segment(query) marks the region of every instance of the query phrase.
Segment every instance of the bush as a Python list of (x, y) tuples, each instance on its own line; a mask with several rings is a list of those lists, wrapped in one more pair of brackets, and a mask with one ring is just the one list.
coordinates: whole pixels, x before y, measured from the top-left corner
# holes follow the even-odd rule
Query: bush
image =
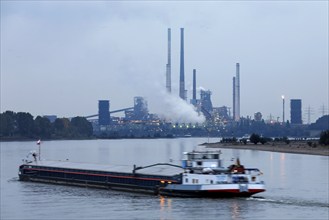
[(319, 144), (324, 145), (329, 145), (329, 130), (327, 130), (322, 132), (321, 131), (319, 142)]
[(272, 141), (272, 139), (270, 138), (265, 137), (261, 137), (260, 139), (260, 143), (264, 145), (266, 143), (270, 141)]
[(291, 143), (290, 142), (290, 139), (289, 141), (288, 136), (287, 138), (286, 136), (281, 139), (287, 144)]
[(251, 143), (254, 143), (255, 145), (261, 141), (261, 139), (260, 135), (254, 133), (252, 134), (251, 134), (250, 138), (249, 138)]

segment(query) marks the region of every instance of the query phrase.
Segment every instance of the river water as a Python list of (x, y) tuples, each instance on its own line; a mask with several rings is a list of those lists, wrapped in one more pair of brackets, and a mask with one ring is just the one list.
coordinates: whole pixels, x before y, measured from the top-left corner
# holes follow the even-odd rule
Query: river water
[[(267, 191), (248, 198), (215, 199), (201, 198), (186, 198), (166, 197), (109, 190), (26, 182), (20, 182), (17, 175), (18, 167), (30, 150), (37, 150), (36, 142), (1, 142), (1, 200), (0, 219), (50, 219), (66, 219), (70, 220), (91, 219), (234, 219), (329, 219), (329, 172), (328, 168), (329, 157), (297, 154), (278, 153), (247, 150), (240, 150), (222, 149), (224, 164), (228, 166), (232, 163), (231, 159), (239, 156), (242, 164), (247, 167), (258, 168), (264, 173), (263, 178), (266, 184)], [(94, 140), (72, 141), (46, 141), (41, 144), (42, 159), (59, 160), (69, 159), (70, 161), (109, 164), (117, 164), (130, 166), (137, 165), (148, 165), (160, 162), (169, 162), (180, 164), (182, 152), (203, 148), (197, 145), (208, 141), (208, 138), (184, 138), (180, 139)], [(219, 141), (210, 138), (210, 142)]]

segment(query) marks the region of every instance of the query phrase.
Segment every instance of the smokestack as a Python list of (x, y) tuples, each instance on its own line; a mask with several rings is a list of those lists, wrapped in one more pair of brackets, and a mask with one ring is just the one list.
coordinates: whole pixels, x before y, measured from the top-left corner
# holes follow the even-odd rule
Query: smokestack
[(186, 100), (185, 89), (185, 83), (184, 74), (185, 76), (184, 69), (184, 28), (181, 28), (181, 39), (180, 56), (180, 81), (179, 96), (184, 100)]
[(236, 100), (235, 109), (235, 121), (239, 121), (240, 119), (240, 67), (239, 63), (236, 63), (236, 70), (235, 87), (236, 88), (235, 95), (235, 102)]
[(168, 59), (166, 67), (166, 86), (167, 92), (171, 93), (171, 30), (172, 29), (168, 28)]
[(236, 92), (235, 79), (235, 77), (233, 77), (233, 120), (235, 120), (236, 116), (236, 95), (235, 97)]
[(193, 100), (196, 100), (196, 69), (193, 69)]

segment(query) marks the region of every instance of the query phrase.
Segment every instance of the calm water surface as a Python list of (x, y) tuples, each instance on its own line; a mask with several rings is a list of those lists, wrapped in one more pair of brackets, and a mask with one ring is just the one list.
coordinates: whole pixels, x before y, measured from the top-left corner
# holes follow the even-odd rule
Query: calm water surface
[[(107, 190), (26, 182), (20, 182), (17, 175), (18, 167), (30, 150), (37, 150), (36, 142), (2, 142), (1, 147), (1, 170), (0, 219), (108, 219), (253, 219), (329, 219), (329, 173), (328, 169), (329, 157), (255, 151), (222, 149), (225, 166), (232, 164), (231, 158), (239, 156), (242, 163), (249, 167), (258, 167), (264, 173), (263, 178), (266, 183), (267, 191), (250, 198), (217, 199), (199, 198), (175, 198)], [(118, 164), (130, 166), (137, 165), (147, 165), (160, 162), (171, 162), (180, 164), (182, 152), (196, 149), (198, 144), (207, 142), (207, 138), (188, 138), (184, 139), (116, 140), (64, 141), (46, 141), (42, 143), (42, 159), (61, 160), (69, 159), (70, 161), (81, 162)], [(211, 141), (219, 141), (215, 139)]]

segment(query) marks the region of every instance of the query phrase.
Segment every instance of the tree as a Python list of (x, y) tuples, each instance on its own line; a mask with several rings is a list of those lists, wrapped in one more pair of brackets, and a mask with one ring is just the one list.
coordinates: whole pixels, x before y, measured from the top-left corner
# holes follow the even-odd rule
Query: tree
[(11, 111), (7, 111), (5, 112), (0, 114), (0, 136), (4, 136), (6, 137), (13, 136), (15, 132), (15, 113)]
[(71, 125), (74, 135), (76, 135), (82, 137), (89, 137), (92, 135), (93, 131), (92, 125), (91, 124), (86, 118), (82, 117), (75, 117), (71, 119)]
[(0, 138), (14, 138), (18, 139), (35, 138), (45, 139), (54, 138), (87, 138), (93, 136), (93, 129), (92, 124), (83, 117), (78, 117), (72, 118), (72, 122), (67, 118), (57, 118), (52, 124), (49, 119), (38, 115), (35, 119), (30, 113), (22, 112), (15, 113), (11, 111), (7, 111), (0, 114)]
[(329, 128), (329, 115), (325, 115), (317, 119), (315, 123), (313, 123), (308, 127), (311, 129), (324, 130), (328, 130)]
[(32, 137), (33, 135), (34, 123), (33, 116), (29, 113), (22, 112), (18, 112), (16, 115), (16, 119), (18, 132), (20, 136), (27, 137)]
[(249, 138), (251, 143), (254, 143), (255, 145), (260, 142), (261, 138), (260, 135), (254, 133), (252, 134), (251, 134), (250, 138)]
[(329, 130), (325, 130), (327, 131), (322, 131), (320, 135), (319, 144), (324, 145), (329, 145)]
[(265, 137), (261, 137), (260, 139), (260, 143), (264, 145), (266, 143), (273, 140), (272, 139), (272, 138)]
[(54, 133), (56, 137), (62, 138), (66, 138), (71, 136), (70, 122), (69, 119), (65, 118), (57, 118), (54, 122), (53, 126), (54, 128)]
[(34, 121), (34, 135), (38, 136), (38, 138), (50, 138), (51, 134), (51, 124), (49, 120), (49, 119), (39, 116), (38, 115)]

